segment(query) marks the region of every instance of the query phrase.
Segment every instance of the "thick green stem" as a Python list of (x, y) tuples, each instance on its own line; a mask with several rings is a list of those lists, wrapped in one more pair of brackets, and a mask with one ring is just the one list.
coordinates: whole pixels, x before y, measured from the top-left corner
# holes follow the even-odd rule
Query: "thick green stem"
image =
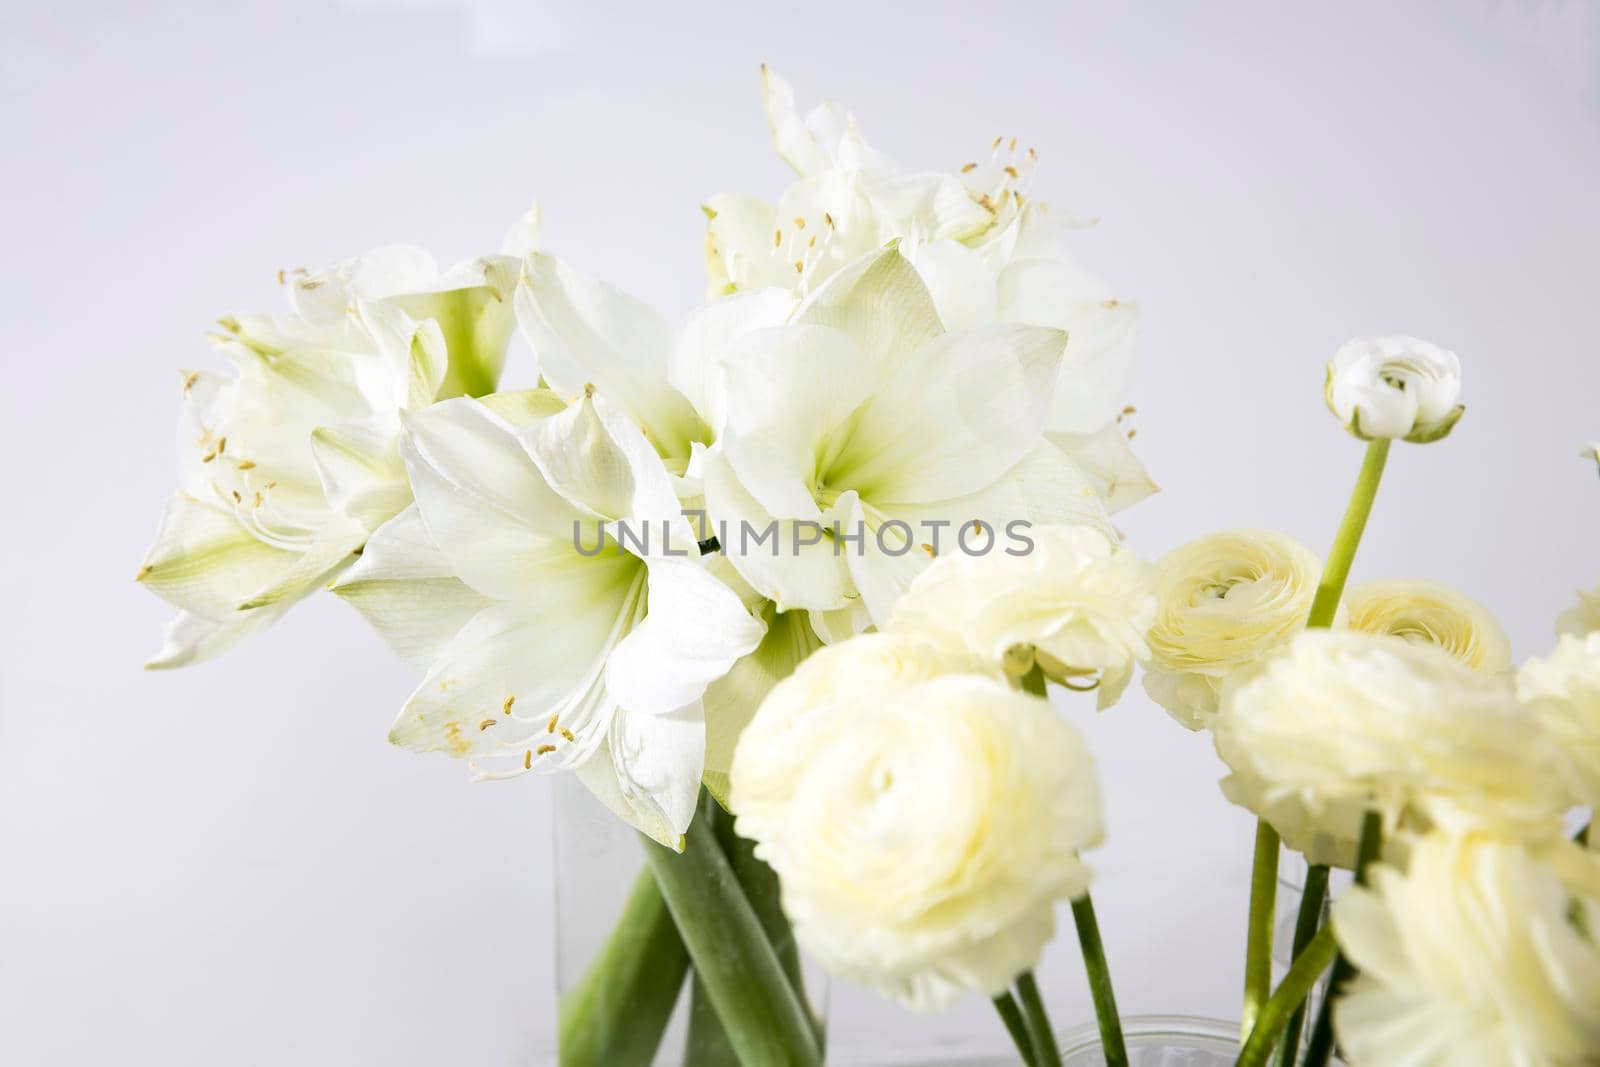
[[(803, 981), (800, 953), (790, 925), (781, 908), (780, 886), (776, 873), (754, 854), (754, 843), (734, 833), (734, 818), (707, 793), (703, 793), (698, 818), (708, 821), (738, 883), (761, 924), (785, 974), (803, 1006), (809, 1007)], [(694, 978), (684, 1062), (701, 1067), (738, 1064), (703, 982)], [(809, 1012), (820, 1047), (825, 1037), (821, 1020)]]
[[(1319, 1012), (1304, 1062), (1305, 1067), (1326, 1067), (1332, 1051), (1333, 1040), (1331, 1010), (1343, 987), (1355, 973), (1355, 969), (1341, 952), (1335, 960), (1327, 994)], [(1358, 845), (1356, 880), (1358, 885), (1366, 885), (1370, 866), (1377, 858), (1381, 850), (1381, 820), (1377, 812), (1369, 811), (1364, 816)]]
[(1241, 1019), (1241, 1041), (1248, 1038), (1271, 989), (1271, 953), (1275, 911), (1277, 876), (1280, 847), (1280, 835), (1264, 820), (1258, 820), (1255, 838), (1247, 928), (1244, 997)]
[(1325, 927), (1311, 941), (1304, 952), (1300, 954), (1277, 989), (1263, 1007), (1252, 1031), (1242, 1048), (1235, 1067), (1263, 1067), (1269, 1060), (1281, 1034), (1293, 1013), (1304, 1004), (1306, 997), (1337, 954), (1337, 947), (1331, 927)]
[(559, 1061), (562, 1067), (643, 1067), (652, 1061), (681, 990), (690, 959), (650, 870), (642, 870), (615, 928), (578, 986), (561, 998), (559, 1016)]
[(708, 999), (723, 1023), (730, 1044), (743, 1067), (820, 1067), (821, 1053), (809, 1015), (787, 978), (756, 913), (745, 896), (708, 820), (694, 819), (685, 836), (684, 853), (678, 854), (644, 838), (648, 861)]
[[(1303, 955), (1317, 934), (1327, 893), (1329, 870), (1327, 865), (1310, 865), (1307, 872), (1300, 906), (1297, 917), (1290, 965)], [(1286, 1030), (1279, 1060), (1280, 1067), (1292, 1067), (1297, 1057), (1308, 998), (1295, 1007)]]
[(1060, 1067), (1061, 1059), (1052, 1026), (1032, 971), (1022, 973), (1017, 980), (1017, 992), (1027, 1025), (1030, 1043), (1034, 1052), (1034, 1067)]
[(1107, 1067), (1126, 1067), (1128, 1059), (1118, 1008), (1100, 931), (1090, 895), (1086, 893), (1072, 903), (1072, 910), (1095, 1011)]
[(1026, 1067), (1037, 1067), (1025, 1017), (1011, 992), (1007, 991), (994, 998), (993, 1002)]

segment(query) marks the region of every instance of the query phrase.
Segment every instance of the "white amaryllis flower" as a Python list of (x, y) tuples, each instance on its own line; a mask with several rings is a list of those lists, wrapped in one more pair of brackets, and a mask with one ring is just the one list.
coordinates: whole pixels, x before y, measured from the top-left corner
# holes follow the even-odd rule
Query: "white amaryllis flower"
[(897, 603), (888, 628), (975, 656), (1019, 674), (1038, 662), (1047, 677), (1076, 688), (1095, 688), (1100, 709), (1114, 705), (1131, 678), (1135, 662), (1148, 658), (1145, 635), (1155, 616), (1154, 569), (1094, 528), (1049, 526), (1030, 530), (1028, 551), (997, 552), (977, 557), (957, 553), (941, 557), (920, 574)]
[(1600, 807), (1600, 631), (1581, 636), (1563, 635), (1549, 657), (1529, 659), (1518, 672), (1516, 684), (1519, 697), (1528, 704), (1535, 718), (1557, 741), (1569, 760), (1576, 788), (1583, 803)]
[(1369, 633), (1385, 634), (1420, 643), (1438, 645), (1468, 666), (1484, 674), (1496, 675), (1511, 667), (1511, 642), (1496, 619), (1482, 604), (1442, 583), (1421, 579), (1396, 579), (1369, 582), (1347, 588), (1343, 600), (1351, 629)]
[(1576, 1067), (1592, 1063), (1600, 1042), (1600, 952), (1590, 932), (1600, 927), (1600, 887), (1591, 876), (1583, 885), (1566, 885), (1554, 870), (1514, 844), (1483, 838), (1458, 838), (1429, 834), (1411, 847), (1405, 871), (1384, 864), (1371, 869), (1369, 887), (1355, 887), (1335, 903), (1332, 921), (1340, 946), (1359, 972), (1332, 1008), (1341, 1054), (1355, 1067), (1505, 1067), (1509, 1065)]
[(1130, 505), (1156, 489), (1129, 448), (1126, 435), (1111, 428), (1130, 388), (1137, 309), (1076, 266), (1066, 248), (1066, 224), (1025, 194), (1034, 174), (1036, 152), (1018, 149), (1016, 138), (996, 138), (978, 160), (959, 163), (942, 172), (901, 172), (889, 159), (866, 145), (851, 116), (826, 101), (802, 118), (788, 83), (763, 67), (763, 91), (774, 145), (799, 176), (775, 205), (750, 196), (720, 195), (707, 200), (707, 261), (713, 295), (777, 287), (805, 294), (862, 256), (894, 240), (923, 276), (944, 326), (952, 331), (1004, 321), (1065, 329), (1071, 337), (1046, 420), (1047, 429), (1064, 435), (1057, 443), (1073, 452), (1079, 463), (1119, 489), (1106, 497)]
[(177, 667), (212, 656), (266, 625), (349, 563), (373, 529), (405, 507), (411, 497), (396, 445), (400, 411), (423, 408), (438, 398), (491, 389), (498, 377), (512, 328), (510, 292), (517, 261), (491, 256), (441, 273), (421, 250), (394, 246), (287, 282), (296, 313), (285, 316), (229, 317), (211, 340), (235, 364), (233, 377), (197, 371), (184, 376), (185, 410), (179, 439), (180, 483), (138, 577), (143, 584), (180, 609), (150, 667)]
[(1535, 842), (1560, 835), (1562, 816), (1576, 801), (1566, 777), (1566, 762), (1554, 739), (1533, 722), (1508, 683), (1480, 675), (1439, 647), (1349, 631), (1312, 630), (1297, 635), (1286, 646), (1227, 681), (1212, 729), (1217, 752), (1233, 772), (1221, 785), (1228, 798), (1269, 821), (1290, 847), (1305, 853), (1311, 862), (1351, 866), (1364, 811), (1377, 810), (1390, 830), (1403, 823), (1411, 827), (1486, 828)]
[(729, 342), (719, 365), (723, 406), (718, 446), (704, 457), (705, 492), (723, 549), (751, 586), (785, 610), (851, 614), (854, 626), (886, 623), (895, 600), (933, 555), (957, 550), (958, 540), (974, 551), (1002, 549), (1014, 522), (1086, 524), (1108, 529), (1103, 501), (1083, 472), (1041, 432), (1066, 339), (1059, 329), (997, 324), (954, 333), (943, 330), (921, 278), (906, 258), (892, 249), (842, 269), (810, 295), (780, 327), (744, 331)]
[(466, 758), (479, 777), (509, 777), (533, 770), (572, 770), (613, 811), (655, 839), (676, 848), (695, 811), (706, 745), (701, 697), (707, 685), (759, 644), (764, 629), (735, 593), (706, 570), (662, 462), (634, 424), (586, 389), (568, 406), (550, 405), (548, 392), (523, 400), (449, 401), (408, 417), (402, 448), (417, 504), (380, 530), (337, 588), (403, 650), (432, 660), (428, 674), (401, 712), (390, 735), (397, 745)]
[(1350, 433), (1362, 439), (1399, 438), (1422, 444), (1444, 438), (1462, 415), (1460, 362), (1456, 354), (1427, 342), (1408, 336), (1358, 337), (1341, 346), (1328, 366), (1325, 395), (1328, 406)]
[(740, 741), (734, 760), (731, 797), (737, 830), (777, 872), (783, 884), (783, 905), (800, 943), (829, 970), (922, 1010), (936, 1010), (966, 991), (993, 997), (1035, 964), (1054, 931), (1054, 906), (1085, 893), (1091, 874), (1078, 854), (1103, 837), (1102, 803), (1094, 766), (1079, 733), (1040, 699), (1014, 690), (993, 673), (962, 673), (974, 664), (901, 634), (869, 634), (823, 649), (773, 690)]
[(1600, 587), (1592, 591), (1578, 591), (1577, 596), (1577, 603), (1559, 616), (1556, 623), (1557, 633), (1581, 636), (1600, 630)]
[(1189, 730), (1202, 729), (1214, 718), (1222, 684), (1233, 672), (1256, 661), (1303, 629), (1320, 579), (1321, 563), (1314, 553), (1283, 533), (1260, 530), (1236, 530), (1207, 535), (1175, 549), (1157, 563), (1157, 613), (1148, 635), (1151, 657), (1144, 674), (1144, 686), (1151, 697)]

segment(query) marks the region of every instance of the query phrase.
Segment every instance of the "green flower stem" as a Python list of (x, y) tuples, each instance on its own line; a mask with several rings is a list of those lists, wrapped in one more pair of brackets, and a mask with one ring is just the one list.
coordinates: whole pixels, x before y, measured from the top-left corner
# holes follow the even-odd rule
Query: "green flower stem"
[[(1033, 1067), (1060, 1067), (1061, 1059), (1053, 1030), (1032, 971), (1022, 973), (1017, 980), (1017, 992), (1026, 1021), (1030, 1044), (1034, 1052)], [(1108, 1058), (1108, 1065), (1115, 1066)]]
[[(1328, 628), (1334, 620), (1356, 552), (1365, 529), (1387, 461), (1391, 443), (1386, 437), (1368, 442), (1360, 471), (1330, 551), (1307, 619), (1307, 629)], [(1247, 1039), (1270, 985), (1271, 942), (1278, 856), (1278, 835), (1263, 819), (1258, 821), (1247, 939), (1245, 990), (1241, 1034)]]
[(1098, 924), (1090, 895), (1086, 893), (1072, 903), (1072, 910), (1094, 1005), (1107, 1067), (1127, 1067), (1128, 1057), (1112, 983)]
[[(1340, 952), (1335, 960), (1327, 995), (1318, 1014), (1304, 1062), (1305, 1067), (1326, 1067), (1331, 1054), (1333, 1042), (1331, 1009), (1346, 982), (1355, 975), (1355, 968)], [(1358, 885), (1366, 885), (1370, 866), (1380, 854), (1382, 839), (1381, 820), (1377, 812), (1369, 811), (1364, 816), (1358, 845), (1356, 880)]]
[[(802, 1005), (809, 1007), (803, 981), (800, 953), (790, 925), (781, 908), (780, 886), (776, 873), (754, 854), (754, 843), (734, 833), (734, 818), (708, 793), (703, 793), (698, 819), (706, 820), (711, 826), (734, 875), (761, 924), (785, 974)], [(692, 988), (685, 1062), (701, 1067), (735, 1066), (738, 1062), (703, 982), (696, 976)], [(821, 1020), (811, 1015), (818, 1044), (822, 1047), (825, 1037)]]
[(1247, 928), (1244, 999), (1241, 1017), (1241, 1040), (1248, 1039), (1271, 988), (1271, 949), (1275, 915), (1276, 889), (1280, 844), (1279, 834), (1264, 820), (1258, 820), (1255, 838)]
[(1331, 926), (1318, 932), (1294, 962), (1285, 978), (1263, 1007), (1254, 1027), (1242, 1048), (1235, 1067), (1265, 1067), (1286, 1025), (1294, 1014), (1300, 1010), (1314, 985), (1336, 956), (1337, 947)]
[(1332, 624), (1358, 547), (1369, 517), (1387, 460), (1391, 442), (1386, 438), (1379, 438), (1368, 443), (1359, 475), (1327, 559), (1307, 623), (1307, 629), (1326, 628)]
[(644, 869), (637, 880), (620, 919), (580, 984), (561, 998), (559, 1014), (559, 1060), (561, 1067), (645, 1067), (652, 1061), (680, 993), (690, 959), (651, 872)]
[(643, 838), (648, 862), (709, 1001), (722, 1022), (729, 1043), (743, 1067), (821, 1067), (821, 1054), (808, 1013), (788, 980), (757, 915), (740, 886), (708, 820), (696, 818), (687, 830), (683, 854), (675, 853), (653, 841)]
[(992, 999), (994, 1004), (1026, 1067), (1037, 1067), (1032, 1045), (1024, 1016), (1014, 997), (1009, 990)]
[[(1318, 931), (1328, 887), (1329, 869), (1326, 865), (1311, 865), (1307, 871), (1301, 904), (1297, 915), (1291, 961), (1298, 961), (1314, 939)], [(1280, 1067), (1292, 1067), (1298, 1055), (1300, 1038), (1303, 1027), (1306, 1004), (1303, 1000), (1294, 1010), (1286, 1030), (1279, 1061)]]

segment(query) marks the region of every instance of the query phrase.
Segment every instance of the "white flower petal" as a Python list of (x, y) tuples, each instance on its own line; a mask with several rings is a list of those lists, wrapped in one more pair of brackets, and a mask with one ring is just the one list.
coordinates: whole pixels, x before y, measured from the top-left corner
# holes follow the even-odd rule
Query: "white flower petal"
[(1159, 488), (1131, 448), (1128, 434), (1117, 423), (1110, 423), (1093, 433), (1046, 433), (1047, 439), (1056, 446), (1082, 471), (1096, 491), (1108, 512), (1114, 514), (1154, 494)]
[(232, 512), (179, 495), (169, 499), (155, 541), (137, 578), (156, 595), (179, 608), (209, 619), (225, 619), (261, 588), (272, 586), (295, 567), (299, 554), (269, 546), (251, 535), (235, 518)]
[(284, 604), (231, 615), (224, 621), (215, 621), (184, 610), (177, 613), (163, 629), (163, 643), (157, 653), (145, 663), (146, 670), (169, 669), (197, 664), (220, 654), (247, 637), (267, 627), (285, 612), (290, 605)]
[(832, 327), (849, 335), (863, 356), (868, 379), (876, 384), (885, 381), (911, 360), (913, 354), (944, 332), (934, 302), (916, 269), (895, 247), (866, 254), (828, 278), (804, 300), (791, 319), (795, 324)]
[(737, 594), (710, 574), (699, 560), (658, 558), (649, 561), (647, 612), (643, 621), (627, 635), (609, 657), (606, 670), (606, 687), (618, 704), (630, 711), (659, 715), (699, 700), (709, 683), (728, 672), (734, 662), (757, 647), (765, 630), (763, 622), (749, 613)]
[(965, 496), (992, 484), (1038, 445), (1047, 407), (1067, 338), (1063, 331), (1033, 326), (993, 325), (943, 336), (922, 350), (870, 399), (854, 422), (848, 444), (829, 471), (871, 501), (918, 502)]
[(613, 722), (609, 742), (618, 785), (625, 801), (635, 814), (634, 825), (641, 827), (664, 824), (679, 835), (686, 831), (695, 814), (703, 774), (705, 743), (705, 724), (699, 700), (668, 712), (652, 714), (619, 710)]
[(669, 359), (668, 376), (670, 383), (692, 403), (714, 437), (721, 437), (726, 413), (724, 363), (741, 337), (753, 331), (782, 325), (795, 307), (795, 299), (784, 289), (760, 289), (755, 291), (738, 293), (703, 305), (688, 318), (680, 330)]
[(440, 652), (477, 613), (492, 603), (455, 577), (448, 561), (431, 541), (417, 508), (413, 505), (379, 528), (368, 541), (359, 560), (343, 573), (331, 590), (358, 610), (405, 662), (424, 672), (430, 667)]
[(667, 383), (667, 358), (672, 344), (668, 327), (651, 309), (616, 288), (573, 271), (562, 262), (545, 254), (530, 255), (515, 299), (518, 323), (538, 358), (542, 375), (559, 392), (572, 397), (592, 383), (644, 425), (663, 455), (687, 457), (691, 441), (699, 435), (700, 422), (689, 402)]

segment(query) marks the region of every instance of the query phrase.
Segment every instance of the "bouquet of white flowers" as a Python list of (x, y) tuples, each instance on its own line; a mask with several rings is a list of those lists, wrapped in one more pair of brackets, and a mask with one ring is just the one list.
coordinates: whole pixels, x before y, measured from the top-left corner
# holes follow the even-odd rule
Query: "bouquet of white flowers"
[[(1073, 222), (1033, 197), (1037, 153), (1004, 136), (947, 171), (904, 172), (866, 143), (850, 115), (827, 103), (802, 116), (787, 83), (761, 72), (773, 143), (798, 176), (776, 199), (718, 195), (704, 202), (709, 299), (674, 328), (643, 303), (540, 249), (537, 211), (516, 223), (500, 252), (442, 271), (419, 249), (387, 247), (326, 269), (283, 276), (288, 314), (226, 317), (214, 339), (234, 373), (185, 372), (179, 482), (138, 579), (179, 611), (151, 667), (178, 667), (218, 654), (322, 587), (351, 603), (421, 676), (388, 735), (395, 745), (460, 758), (478, 780), (566, 771), (641, 836), (647, 864), (607, 945), (561, 1007), (563, 1065), (656, 1063), (667, 1020), (686, 987), (693, 1002), (688, 1064), (820, 1065), (826, 1032), (801, 980), (799, 949), (835, 974), (927, 1012), (973, 992), (991, 999), (1025, 1064), (1052, 1067), (1062, 1058), (1034, 970), (1067, 901), (1089, 977), (1104, 1063), (1130, 1062), (1090, 893), (1087, 852), (1104, 838), (1100, 784), (1083, 736), (1049, 701), (1053, 686), (1114, 706), (1142, 663), (1144, 688), (1186, 728), (1212, 733), (1228, 798), (1258, 815), (1238, 1063), (1375, 1064), (1593, 1064), (1600, 1033), (1600, 860), (1565, 833), (1576, 809), (1600, 803), (1600, 619), (1575, 610), (1554, 653), (1514, 671), (1506, 638), (1488, 611), (1456, 591), (1420, 579), (1345, 586), (1393, 441), (1438, 442), (1462, 417), (1456, 355), (1407, 336), (1352, 340), (1327, 365), (1327, 405), (1367, 452), (1328, 559), (1270, 530), (1213, 533), (1147, 564), (1122, 543), (1111, 517), (1156, 490), (1132, 450), (1126, 392), (1137, 309), (1076, 267), (1065, 247)], [(1270, 943), (1281, 846), (1309, 861), (1288, 973), (1273, 988)], [(516, 334), (533, 352), (532, 389), (497, 391)], [(1352, 869), (1357, 884), (1326, 909), (1331, 867)]]

